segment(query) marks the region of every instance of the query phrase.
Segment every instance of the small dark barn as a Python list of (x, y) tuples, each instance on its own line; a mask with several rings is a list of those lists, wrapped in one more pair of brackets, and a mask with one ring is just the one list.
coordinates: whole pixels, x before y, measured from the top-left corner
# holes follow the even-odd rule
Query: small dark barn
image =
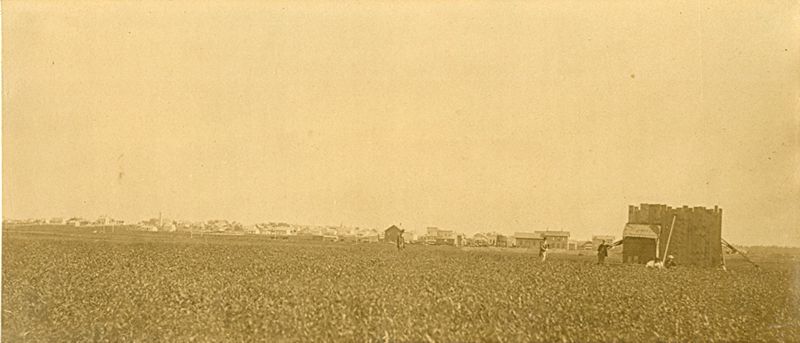
[(384, 241), (394, 243), (397, 241), (397, 237), (400, 235), (401, 231), (402, 230), (397, 227), (398, 226), (392, 225), (384, 231)]

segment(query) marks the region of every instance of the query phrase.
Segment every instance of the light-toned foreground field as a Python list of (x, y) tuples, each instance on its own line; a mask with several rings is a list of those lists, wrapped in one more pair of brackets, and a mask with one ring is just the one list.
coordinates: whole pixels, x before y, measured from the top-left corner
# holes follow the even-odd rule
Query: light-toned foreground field
[(56, 342), (79, 341), (112, 342), (387, 341), (465, 342), (470, 341), (566, 341), (589, 342), (620, 341), (800, 341), (800, 269), (796, 262), (775, 260), (758, 270), (737, 260), (730, 261), (730, 272), (683, 267), (672, 270), (647, 270), (640, 266), (615, 264), (596, 266), (592, 256), (556, 256), (542, 265), (534, 255), (515, 252), (415, 246), (399, 251), (389, 244), (301, 243), (276, 242), (254, 237), (193, 237), (168, 234), (117, 232), (113, 233), (52, 229), (48, 230), (3, 230), (2, 341), (7, 342)]

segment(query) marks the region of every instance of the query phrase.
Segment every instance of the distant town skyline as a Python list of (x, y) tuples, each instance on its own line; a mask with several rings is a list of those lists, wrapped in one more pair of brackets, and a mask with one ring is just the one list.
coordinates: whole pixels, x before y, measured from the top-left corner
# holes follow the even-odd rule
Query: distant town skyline
[(312, 2), (181, 2), (37, 2), (7, 1), (3, 3), (3, 185), (2, 212), (8, 218), (109, 215), (126, 220), (142, 220), (157, 214), (192, 220), (226, 219), (249, 223), (279, 221), (317, 225), (346, 224), (380, 229), (399, 223), (419, 231), (430, 225), (470, 233), (566, 229), (576, 237), (606, 234), (621, 236), (630, 206), (645, 203), (723, 208), (722, 237), (736, 244), (800, 246), (800, 120), (798, 116), (800, 61), (796, 4), (740, 2), (734, 8), (704, 1), (668, 2), (488, 2), (395, 4), (350, 2), (337, 6)]
[[(466, 231), (435, 225), (427, 225), (420, 227), (411, 228), (401, 223), (392, 223), (388, 224), (384, 227), (375, 227), (364, 225), (355, 225), (347, 223), (340, 223), (336, 224), (304, 223), (291, 222), (278, 220), (262, 220), (250, 222), (227, 218), (208, 218), (196, 219), (167, 216), (162, 213), (160, 217), (167, 221), (190, 222), (208, 222), (220, 220), (248, 225), (272, 223), (280, 223), (292, 225), (320, 227), (349, 227), (354, 228), (358, 227), (363, 228), (381, 230), (388, 228), (392, 226), (396, 226), (410, 232), (423, 232), (428, 229), (435, 228), (443, 230), (452, 230), (460, 232), (473, 234), (494, 232), (511, 234), (522, 231), (527, 232), (533, 232), (532, 229), (522, 229), (514, 231), (467, 229)], [(87, 216), (75, 215), (61, 215), (62, 216), (21, 217), (17, 218), (3, 217), (3, 220), (16, 221), (38, 221), (45, 220), (60, 219), (65, 221), (69, 219), (81, 219), (91, 221), (102, 218), (106, 218), (121, 221), (126, 225), (132, 225), (160, 218), (159, 215), (142, 218), (138, 218), (125, 219), (121, 217), (110, 215)], [(567, 229), (561, 228), (557, 229), (551, 228), (535, 229), (535, 231), (570, 231)], [(592, 236), (602, 235), (604, 234), (592, 234)]]

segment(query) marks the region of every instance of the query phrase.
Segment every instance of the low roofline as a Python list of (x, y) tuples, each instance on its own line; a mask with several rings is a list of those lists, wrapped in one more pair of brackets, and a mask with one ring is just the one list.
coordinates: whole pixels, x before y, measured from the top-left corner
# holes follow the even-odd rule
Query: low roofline
[(527, 239), (543, 239), (543, 238), (540, 234), (536, 233), (522, 232), (515, 232), (513, 236), (515, 238), (520, 239), (518, 238)]
[(536, 231), (534, 232), (543, 236), (570, 236), (570, 232), (568, 231)]
[(627, 223), (624, 228), (622, 237), (625, 238), (632, 237), (654, 239), (658, 238), (657, 230), (661, 228), (661, 225), (655, 224), (639, 224)]

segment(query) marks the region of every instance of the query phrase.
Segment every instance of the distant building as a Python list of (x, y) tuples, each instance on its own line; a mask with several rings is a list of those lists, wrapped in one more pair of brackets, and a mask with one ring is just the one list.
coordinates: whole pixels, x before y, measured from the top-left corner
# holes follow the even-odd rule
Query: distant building
[(152, 232), (157, 232), (158, 230), (158, 228), (157, 227), (152, 225), (144, 224), (145, 225), (140, 225), (138, 228), (143, 231)]
[(64, 219), (59, 217), (54, 217), (49, 220), (49, 224), (59, 225), (63, 225), (64, 223)]
[(436, 227), (427, 227), (426, 231), (427, 233), (419, 238), (419, 240), (426, 244), (435, 245), (447, 245), (460, 246), (466, 244), (466, 239), (463, 234), (458, 234), (451, 230), (442, 230)]
[(339, 236), (353, 235), (356, 230), (352, 229), (354, 228), (341, 226), (336, 228), (336, 234)]
[(472, 244), (476, 246), (489, 246), (489, 240), (484, 233), (477, 233), (473, 235), (472, 240)]
[(94, 225), (103, 226), (111, 225), (112, 219), (106, 216), (101, 216), (93, 223)]
[(473, 235), (473, 236), (470, 240), (473, 245), (482, 246), (501, 246), (505, 247), (509, 244), (507, 236), (502, 235), (495, 232), (488, 232), (482, 233), (480, 232)]
[(435, 236), (426, 235), (422, 235), (422, 236), (418, 238), (418, 242), (428, 245), (434, 245), (436, 244), (436, 240)]
[(377, 233), (373, 234), (360, 236), (358, 236), (358, 242), (361, 243), (375, 243), (379, 242), (379, 235)]
[(522, 232), (515, 232), (514, 237), (516, 243), (516, 247), (530, 249), (536, 249), (538, 250), (541, 246), (543, 239), (540, 235), (536, 233)]
[(177, 227), (174, 223), (170, 222), (168, 223), (164, 223), (159, 229), (159, 231), (164, 232), (175, 232), (177, 231)]
[(435, 240), (437, 245), (459, 245), (460, 241), (463, 240), (463, 237), (458, 237), (453, 230), (437, 230)]
[(189, 221), (183, 220), (179, 220), (181, 221), (176, 221), (176, 225), (177, 231), (186, 232), (192, 231), (192, 223)]
[(163, 224), (161, 219), (159, 218), (152, 218), (141, 222), (142, 225), (150, 226), (159, 227)]
[(226, 220), (209, 220), (207, 226), (211, 231), (219, 232), (223, 232), (227, 231), (232, 230), (232, 225)]
[(246, 225), (243, 227), (243, 231), (247, 234), (259, 234), (260, 232), (260, 230), (255, 226), (257, 225)]
[(84, 220), (82, 218), (78, 217), (74, 217), (67, 220), (66, 223), (68, 226), (72, 226), (79, 227)]
[(276, 239), (289, 239), (290, 234), (291, 234), (289, 226), (273, 226), (271, 225), (261, 230), (261, 233), (266, 235), (271, 238)]
[(326, 236), (336, 236), (338, 235), (338, 231), (333, 227), (328, 227), (323, 230), (323, 234)]
[(108, 216), (102, 216), (97, 219), (97, 220), (89, 225), (104, 226), (124, 225), (124, 221), (114, 219)]
[(568, 243), (570, 235), (569, 231), (536, 231), (534, 232), (544, 239), (547, 239), (548, 246), (552, 249), (568, 249)]
[(338, 241), (343, 242), (345, 242), (354, 243), (359, 241), (359, 237), (355, 235), (339, 235), (338, 237)]
[(568, 243), (568, 250), (578, 250), (579, 244), (579, 242), (574, 240), (569, 240)]
[(509, 239), (509, 237), (505, 235), (499, 235), (499, 233), (496, 237), (495, 243), (494, 245), (498, 247), (507, 247), (511, 246)]

